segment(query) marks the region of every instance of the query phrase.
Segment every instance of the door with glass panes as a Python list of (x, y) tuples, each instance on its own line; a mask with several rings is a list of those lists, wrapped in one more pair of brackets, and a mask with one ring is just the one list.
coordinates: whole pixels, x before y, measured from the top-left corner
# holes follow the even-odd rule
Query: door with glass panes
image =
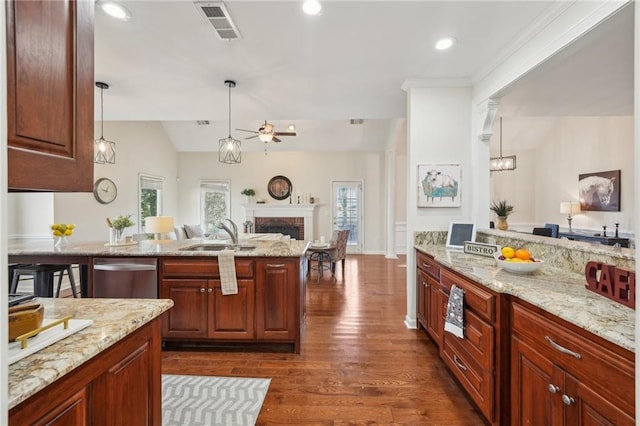
[(347, 253), (361, 253), (363, 246), (363, 222), (364, 218), (363, 209), (363, 185), (362, 181), (332, 181), (332, 230), (342, 230), (347, 229), (350, 231), (347, 246)]

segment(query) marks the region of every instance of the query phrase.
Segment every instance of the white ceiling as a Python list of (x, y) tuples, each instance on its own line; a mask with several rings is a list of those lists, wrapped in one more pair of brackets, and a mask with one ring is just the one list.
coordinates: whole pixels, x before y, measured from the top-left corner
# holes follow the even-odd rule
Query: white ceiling
[[(399, 88), (406, 79), (458, 78), (474, 80), (483, 76), (495, 60), (510, 49), (512, 41), (543, 17), (554, 2), (529, 1), (324, 1), (322, 16), (310, 17), (301, 12), (301, 1), (228, 1), (224, 4), (243, 38), (235, 41), (221, 41), (211, 26), (198, 12), (192, 1), (123, 1), (133, 16), (129, 22), (118, 22), (96, 9), (95, 80), (109, 83), (111, 87), (104, 94), (104, 116), (106, 121), (161, 121), (178, 151), (217, 151), (217, 140), (228, 135), (228, 89), (223, 80), (236, 79), (238, 85), (231, 91), (232, 111), (232, 135), (237, 139), (251, 135), (234, 129), (256, 129), (266, 120), (275, 124), (277, 130), (286, 131), (286, 124), (296, 123), (298, 137), (284, 137), (281, 144), (269, 143), (269, 150), (382, 150), (397, 120), (406, 117), (406, 94)], [(551, 86), (533, 73), (522, 81), (531, 85), (528, 89), (513, 88), (503, 94), (501, 111), (521, 105), (523, 100), (533, 108), (532, 88), (540, 96), (540, 106), (569, 83), (558, 82)], [(582, 50), (581, 74), (591, 67), (584, 63), (593, 56), (588, 50), (594, 45), (609, 56), (601, 64), (607, 66), (620, 60), (606, 43), (597, 43), (592, 40)], [(441, 36), (453, 36), (459, 41), (453, 49), (443, 52), (434, 50), (433, 45)], [(630, 33), (617, 31), (629, 24), (627, 19), (604, 34), (632, 42), (632, 17)], [(562, 65), (556, 64), (556, 75), (574, 83), (578, 80), (600, 85), (598, 81), (562, 71)], [(242, 144), (245, 150), (262, 150), (265, 146), (255, 138)], [(575, 89), (563, 95), (567, 99), (578, 98), (582, 89)], [(365, 118), (364, 125), (353, 126), (348, 123), (351, 118)], [(631, 52), (621, 68), (633, 70)], [(626, 72), (618, 79), (626, 86), (632, 79)], [(100, 97), (96, 88), (96, 118), (99, 119)], [(210, 120), (211, 126), (197, 126), (195, 120)], [(534, 87), (546, 85), (545, 93)], [(607, 69), (599, 66), (601, 74)]]

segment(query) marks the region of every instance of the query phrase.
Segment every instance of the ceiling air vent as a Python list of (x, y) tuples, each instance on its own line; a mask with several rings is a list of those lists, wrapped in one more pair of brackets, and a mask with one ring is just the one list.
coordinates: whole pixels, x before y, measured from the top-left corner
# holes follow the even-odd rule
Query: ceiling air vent
[(232, 20), (223, 2), (194, 2), (195, 5), (200, 14), (211, 24), (221, 40), (236, 40), (241, 38), (240, 34)]
[(364, 120), (362, 119), (351, 119), (350, 122), (351, 125), (358, 125), (363, 124)]
[(197, 125), (203, 126), (211, 124), (209, 120), (198, 120), (196, 121)]

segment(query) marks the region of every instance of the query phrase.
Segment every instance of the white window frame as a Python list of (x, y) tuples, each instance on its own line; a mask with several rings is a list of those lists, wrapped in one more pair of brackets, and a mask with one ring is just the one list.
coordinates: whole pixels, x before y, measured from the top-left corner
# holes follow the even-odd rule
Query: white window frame
[(164, 177), (141, 173), (139, 173), (138, 182), (138, 229), (140, 233), (144, 233), (144, 219), (142, 216), (142, 210), (141, 206), (142, 202), (142, 192), (145, 187), (150, 186), (157, 186), (157, 188), (151, 188), (158, 190), (156, 204), (158, 216), (163, 215), (164, 211)]
[(216, 224), (212, 224), (212, 228), (208, 228), (205, 219), (205, 195), (206, 191), (204, 191), (207, 185), (214, 186), (222, 186), (226, 187), (226, 191), (220, 191), (225, 193), (225, 203), (226, 205), (225, 218), (231, 218), (231, 180), (215, 179), (207, 179), (205, 180), (200, 180), (199, 185), (199, 195), (200, 205), (199, 209), (200, 219), (200, 223), (202, 228), (206, 234), (214, 234), (224, 232), (216, 227)]

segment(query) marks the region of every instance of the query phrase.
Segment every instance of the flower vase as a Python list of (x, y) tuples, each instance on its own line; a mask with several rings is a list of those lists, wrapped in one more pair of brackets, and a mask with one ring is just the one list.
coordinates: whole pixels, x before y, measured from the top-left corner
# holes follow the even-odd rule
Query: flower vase
[(69, 244), (67, 236), (57, 236), (55, 237), (54, 238), (54, 248), (59, 249), (66, 247)]
[(124, 243), (124, 228), (122, 229), (111, 228), (110, 231), (110, 239), (109, 243), (112, 245), (120, 245)]
[(497, 229), (505, 231), (506, 230), (508, 230), (507, 216), (499, 216), (498, 219), (497, 225)]

